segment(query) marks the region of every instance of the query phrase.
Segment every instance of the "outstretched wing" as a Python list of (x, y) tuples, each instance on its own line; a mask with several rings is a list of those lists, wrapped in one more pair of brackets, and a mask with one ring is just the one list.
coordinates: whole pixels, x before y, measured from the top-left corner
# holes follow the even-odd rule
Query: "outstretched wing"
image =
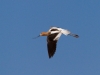
[(53, 39), (59, 34), (57, 33), (53, 34), (52, 34), (48, 36), (47, 37), (47, 44), (48, 54), (49, 58), (53, 57), (54, 53), (55, 55), (57, 44), (57, 40), (54, 41)]
[(54, 55), (56, 51), (57, 41), (51, 41), (47, 43), (48, 53), (49, 58), (53, 57), (53, 55)]

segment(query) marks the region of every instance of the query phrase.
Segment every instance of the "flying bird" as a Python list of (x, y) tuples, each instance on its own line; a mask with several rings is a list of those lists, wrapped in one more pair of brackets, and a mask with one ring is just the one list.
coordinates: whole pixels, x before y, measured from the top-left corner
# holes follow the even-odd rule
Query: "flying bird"
[(63, 34), (67, 36), (68, 35), (72, 36), (76, 38), (80, 37), (76, 34), (71, 33), (69, 30), (57, 27), (52, 27), (46, 32), (41, 32), (39, 36), (35, 37), (36, 38), (42, 36), (47, 36), (47, 44), (48, 54), (49, 58), (53, 57), (56, 51), (57, 43), (57, 42), (61, 36)]

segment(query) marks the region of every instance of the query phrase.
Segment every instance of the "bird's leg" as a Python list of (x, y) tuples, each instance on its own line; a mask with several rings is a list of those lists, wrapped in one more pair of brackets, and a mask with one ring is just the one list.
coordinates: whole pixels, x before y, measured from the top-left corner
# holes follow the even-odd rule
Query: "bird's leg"
[(69, 35), (75, 37), (76, 38), (80, 37), (76, 34), (71, 34), (73, 33), (69, 34)]

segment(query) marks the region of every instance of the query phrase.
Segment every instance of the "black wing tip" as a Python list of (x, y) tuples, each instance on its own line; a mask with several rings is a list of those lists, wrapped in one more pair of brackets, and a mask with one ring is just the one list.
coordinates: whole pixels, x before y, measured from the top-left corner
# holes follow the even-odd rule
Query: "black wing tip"
[(49, 58), (49, 59), (53, 57), (55, 54), (55, 52), (51, 53), (48, 54)]
[(49, 56), (49, 59), (51, 59), (51, 56)]
[(49, 56), (49, 60), (50, 59), (54, 56)]
[(55, 53), (55, 51), (52, 55), (51, 53), (47, 56), (49, 56), (49, 59), (53, 57)]

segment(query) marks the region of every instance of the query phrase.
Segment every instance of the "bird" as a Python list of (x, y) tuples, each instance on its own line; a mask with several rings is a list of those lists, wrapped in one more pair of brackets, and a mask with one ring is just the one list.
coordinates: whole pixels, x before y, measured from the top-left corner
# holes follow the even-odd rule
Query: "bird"
[(76, 38), (79, 38), (79, 35), (71, 33), (69, 30), (57, 27), (52, 27), (46, 32), (42, 32), (38, 35), (40, 36), (35, 37), (34, 39), (41, 36), (47, 36), (47, 46), (48, 54), (49, 58), (53, 57), (56, 51), (57, 45), (57, 43), (62, 34), (67, 35), (65, 36), (69, 35), (72, 36)]

